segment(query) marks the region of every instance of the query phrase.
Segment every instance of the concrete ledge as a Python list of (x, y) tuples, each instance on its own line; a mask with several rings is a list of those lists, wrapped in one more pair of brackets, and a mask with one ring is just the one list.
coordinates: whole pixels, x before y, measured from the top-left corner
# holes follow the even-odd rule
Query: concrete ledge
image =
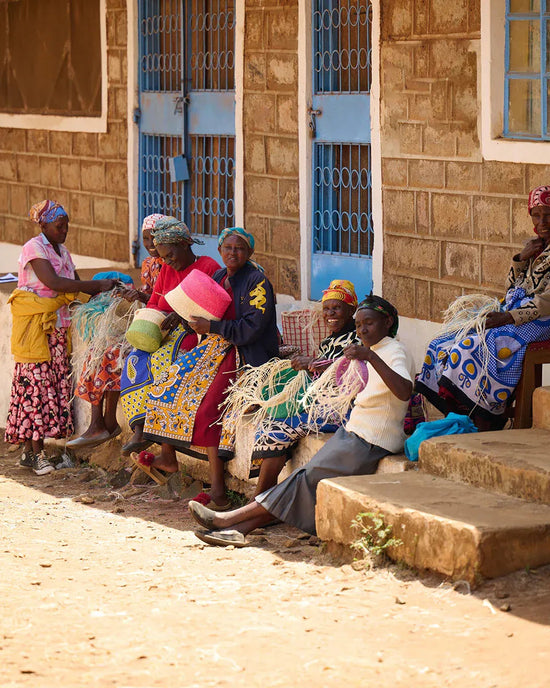
[(537, 387), (533, 394), (533, 428), (545, 429), (550, 430), (550, 387)]
[(536, 429), (520, 429), (439, 437), (427, 440), (420, 445), (419, 464), (420, 470), (438, 476), (459, 481), (523, 499), (550, 504), (550, 430)]
[(388, 549), (389, 557), (418, 569), (429, 569), (455, 579), (465, 579), (474, 585), (480, 576), (490, 578), (503, 575), (526, 566), (536, 567), (550, 562), (550, 508), (509, 497), (496, 495), (481, 489), (459, 484), (417, 472), (407, 472), (389, 479), (382, 475), (348, 477), (321, 481), (317, 493), (316, 521), (318, 536), (329, 544), (329, 549), (334, 552), (343, 546), (348, 546), (358, 537), (350, 523), (361, 512), (381, 513), (386, 523), (392, 525), (394, 536), (402, 540), (403, 545)]

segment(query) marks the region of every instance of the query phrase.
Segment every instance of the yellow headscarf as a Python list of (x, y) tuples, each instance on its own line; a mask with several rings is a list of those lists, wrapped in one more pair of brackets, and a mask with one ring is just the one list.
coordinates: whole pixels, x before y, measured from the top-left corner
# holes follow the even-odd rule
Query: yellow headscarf
[(339, 279), (331, 281), (328, 289), (323, 291), (322, 302), (331, 299), (340, 300), (354, 307), (357, 307), (358, 301), (353, 283), (347, 280), (337, 280)]

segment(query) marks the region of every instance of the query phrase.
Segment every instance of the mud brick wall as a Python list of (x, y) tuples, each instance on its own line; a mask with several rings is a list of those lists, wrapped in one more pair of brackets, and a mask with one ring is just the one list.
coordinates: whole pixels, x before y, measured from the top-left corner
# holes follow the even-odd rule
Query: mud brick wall
[(128, 221), (127, 138), (127, 32), (125, 0), (107, 0), (107, 13), (108, 129), (106, 133), (82, 133), (0, 128), (0, 240), (21, 245), (36, 233), (36, 228), (28, 220), (28, 210), (32, 204), (46, 198), (53, 198), (65, 206), (70, 216), (70, 230), (66, 244), (71, 252), (110, 260), (127, 261), (129, 254)]
[(243, 116), (245, 228), (256, 237), (256, 259), (264, 267), (277, 292), (300, 297), (299, 260), (300, 247), (299, 222), (298, 141), (297, 105), (298, 69), (297, 56), (298, 0), (246, 0), (244, 52)]
[(441, 313), (457, 295), (479, 291), (501, 296), (511, 257), (533, 232), (526, 210), (526, 201), (529, 188), (550, 182), (550, 166), (494, 162), (482, 159), (478, 134), (478, 120), (480, 89), (477, 64), (480, 35), (480, 0), (464, 0), (454, 3), (443, 0), (384, 0), (381, 4), (381, 114), (384, 253), (383, 291), (403, 315), (439, 322)]

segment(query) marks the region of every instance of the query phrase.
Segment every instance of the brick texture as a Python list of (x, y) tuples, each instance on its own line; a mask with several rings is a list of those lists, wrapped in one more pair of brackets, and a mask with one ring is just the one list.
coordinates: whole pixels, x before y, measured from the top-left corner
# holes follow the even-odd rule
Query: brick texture
[(256, 256), (277, 292), (300, 297), (299, 260), (300, 248), (298, 170), (297, 77), (298, 0), (261, 0), (246, 0), (245, 28), (243, 133), (245, 153), (244, 187), (245, 227), (255, 235), (257, 244)]
[(122, 261), (128, 261), (127, 105), (126, 48), (126, 4), (117, 0), (106, 0), (108, 67), (108, 116), (107, 133), (74, 133), (58, 131), (11, 129), (0, 129), (0, 202), (0, 228), (0, 240), (21, 245), (36, 232), (36, 226), (28, 221), (29, 206), (49, 196), (65, 205), (70, 217), (70, 231), (67, 243), (69, 250), (85, 255)]
[(478, 137), (479, 77), (473, 43), (480, 38), (480, 0), (385, 0), (381, 4), (381, 107), (383, 231), (384, 235), (383, 291), (395, 304), (403, 315), (435, 321), (441, 321), (441, 313), (458, 295), (477, 292), (502, 295), (511, 257), (532, 234), (532, 227), (526, 209), (528, 189), (550, 181), (550, 166), (483, 161)]

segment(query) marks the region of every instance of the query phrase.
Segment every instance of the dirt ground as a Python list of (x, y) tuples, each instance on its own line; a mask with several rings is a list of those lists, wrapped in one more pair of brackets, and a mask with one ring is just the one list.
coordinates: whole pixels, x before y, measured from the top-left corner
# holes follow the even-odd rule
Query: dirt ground
[(550, 686), (550, 568), (522, 572), (487, 583), (470, 594), (464, 584), (454, 588), (449, 582), (394, 567), (368, 572), (334, 564), (320, 546), (293, 529), (278, 525), (253, 536), (254, 547), (233, 550), (205, 547), (194, 536), (186, 500), (163, 499), (156, 488), (109, 488), (105, 475), (82, 466), (41, 477), (16, 466), (18, 455), (0, 446), (0, 603), (0, 687), (140, 687), (281, 686), (405, 688), (418, 687), (510, 688)]

